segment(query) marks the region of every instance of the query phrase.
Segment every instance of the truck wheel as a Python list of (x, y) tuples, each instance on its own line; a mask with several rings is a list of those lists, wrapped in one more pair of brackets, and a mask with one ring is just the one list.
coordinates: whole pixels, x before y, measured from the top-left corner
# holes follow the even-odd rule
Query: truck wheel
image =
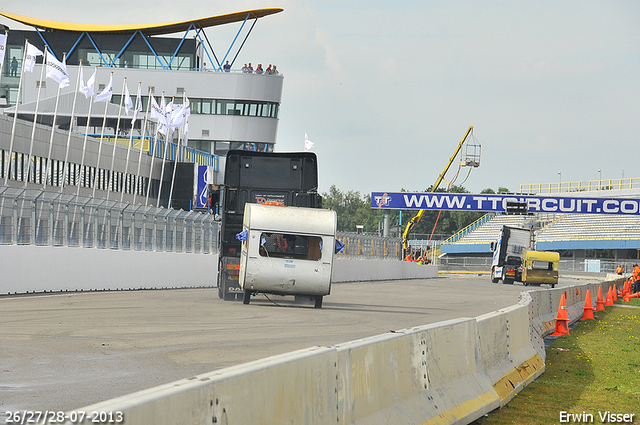
[(250, 302), (251, 292), (246, 290), (245, 291), (243, 295), (243, 304), (248, 305)]
[(218, 297), (221, 299), (223, 299), (223, 287), (220, 277), (218, 277), (217, 283), (217, 287)]
[(322, 308), (323, 296), (317, 296), (315, 297), (315, 301), (314, 308), (318, 309), (321, 308)]
[(221, 286), (222, 290), (223, 298), (225, 301), (231, 301), (235, 300), (235, 295), (234, 293), (230, 293), (226, 290), (228, 289), (226, 285), (223, 282)]
[(491, 279), (492, 283), (498, 283), (499, 281), (499, 279), (495, 278), (495, 268), (492, 268), (491, 271)]

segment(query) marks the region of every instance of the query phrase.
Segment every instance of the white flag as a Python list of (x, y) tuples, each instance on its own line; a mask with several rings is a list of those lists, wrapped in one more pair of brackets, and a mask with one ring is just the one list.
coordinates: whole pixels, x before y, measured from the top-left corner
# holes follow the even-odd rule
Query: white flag
[(90, 99), (94, 94), (94, 89), (97, 69), (95, 69), (92, 75), (85, 84), (83, 76), (83, 70), (80, 66), (80, 91), (84, 94), (87, 99)]
[(128, 115), (130, 110), (133, 108), (133, 102), (131, 98), (129, 90), (127, 85), (125, 83), (125, 100), (124, 105), (125, 103), (126, 114)]
[(162, 109), (158, 104), (154, 96), (151, 96), (151, 110), (150, 114), (151, 118), (156, 120), (162, 125), (164, 122), (164, 114)]
[(7, 39), (8, 37), (6, 33), (4, 34), (0, 34), (0, 68), (1, 70), (4, 62)]
[(142, 106), (141, 89), (139, 84), (138, 89), (137, 95), (136, 106), (134, 112), (133, 111), (132, 126), (134, 124), (139, 114), (142, 110)]
[(171, 112), (168, 120), (169, 126), (169, 131), (172, 132), (177, 128), (184, 124), (183, 116), (184, 117), (183, 113), (183, 109), (181, 105), (177, 105)]
[(70, 78), (65, 63), (57, 60), (54, 55), (47, 51), (46, 58), (46, 78), (50, 78), (57, 82), (58, 82), (60, 89), (64, 88), (70, 85)]
[(306, 132), (305, 132), (304, 151), (306, 152), (310, 150), (314, 147), (314, 143), (309, 140)]
[(102, 92), (95, 96), (94, 101), (94, 103), (99, 102), (108, 102), (111, 100), (113, 92), (112, 83), (113, 74), (111, 74), (109, 83), (108, 84)]
[(24, 68), (24, 72), (32, 72), (36, 61), (36, 56), (42, 56), (43, 52), (28, 42), (27, 43), (27, 48), (25, 57)]
[(187, 118), (189, 115), (190, 117), (190, 102), (185, 93), (184, 101), (183, 103), (185, 110)]

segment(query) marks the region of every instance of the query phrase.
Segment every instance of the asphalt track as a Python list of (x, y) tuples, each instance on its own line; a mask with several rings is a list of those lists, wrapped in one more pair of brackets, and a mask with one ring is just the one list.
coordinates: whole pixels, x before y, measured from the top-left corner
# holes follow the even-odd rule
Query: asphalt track
[[(15, 410), (66, 411), (214, 370), (308, 347), (332, 345), (414, 326), (462, 317), (474, 317), (515, 304), (521, 292), (529, 289), (520, 285), (492, 284), (487, 276), (453, 276), (435, 279), (334, 284), (321, 309), (314, 309), (311, 304), (295, 303), (292, 297), (254, 297), (249, 305), (219, 300), (216, 289), (201, 289), (71, 293), (0, 297), (0, 424), (7, 418), (6, 412)], [(578, 281), (561, 279), (560, 286)]]

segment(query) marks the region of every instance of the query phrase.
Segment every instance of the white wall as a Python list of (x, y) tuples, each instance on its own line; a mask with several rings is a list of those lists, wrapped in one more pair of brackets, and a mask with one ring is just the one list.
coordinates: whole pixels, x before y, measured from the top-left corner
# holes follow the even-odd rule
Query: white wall
[(216, 286), (217, 255), (184, 253), (112, 250), (100, 249), (39, 246), (1, 245), (0, 250), (0, 268), (2, 275), (0, 282), (0, 294), (53, 291), (140, 289), (197, 287), (202, 286)]

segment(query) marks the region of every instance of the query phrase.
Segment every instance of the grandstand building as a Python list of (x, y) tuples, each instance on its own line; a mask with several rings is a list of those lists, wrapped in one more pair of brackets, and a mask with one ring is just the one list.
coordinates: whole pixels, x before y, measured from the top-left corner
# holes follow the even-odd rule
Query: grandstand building
[[(633, 263), (640, 259), (640, 215), (614, 215), (543, 213), (520, 215), (489, 213), (443, 242), (440, 247), (444, 261), (458, 257), (491, 257), (491, 243), (496, 241), (504, 225), (533, 229), (537, 250), (560, 252), (562, 260), (576, 264), (584, 264), (585, 271), (602, 271), (613, 272), (618, 263), (624, 264), (629, 272)], [(595, 197), (640, 198), (640, 179), (621, 179), (592, 182), (565, 182), (562, 187), (552, 187), (551, 185), (521, 186), (521, 192), (530, 195), (549, 193), (568, 196)]]
[[(33, 31), (15, 30), (5, 27), (8, 35), (0, 81), (0, 154), (0, 177), (8, 176), (7, 186), (31, 188), (54, 187), (66, 193), (98, 198), (109, 197), (109, 192), (119, 192), (114, 197), (128, 202), (141, 200), (135, 197), (147, 195), (153, 200), (161, 198), (160, 205), (169, 206), (169, 189), (174, 162), (193, 162), (210, 168), (214, 185), (222, 183), (224, 156), (229, 149), (272, 151), (276, 142), (283, 83), (281, 74), (260, 74), (245, 72), (234, 62), (258, 19), (277, 13), (283, 9), (259, 9), (181, 22), (138, 25), (100, 25), (57, 22), (0, 12), (5, 18), (33, 27)], [(188, 99), (191, 113), (187, 130), (177, 131), (166, 141), (153, 120), (142, 117), (133, 125), (122, 104), (124, 94), (129, 91), (135, 103), (138, 86), (141, 91), (143, 115), (148, 116), (151, 95), (159, 102), (182, 104)], [(43, 73), (43, 56), (38, 56), (33, 72), (22, 72), (26, 42), (66, 62), (71, 84), (59, 91), (58, 84)], [(85, 82), (96, 69), (95, 94), (104, 89), (112, 76), (113, 95), (109, 103), (91, 103), (83, 94), (76, 95), (81, 67)], [(204, 29), (234, 23), (241, 28), (229, 49), (216, 54)], [(183, 139), (188, 139), (187, 149), (180, 148)], [(227, 60), (232, 69), (222, 69)]]

